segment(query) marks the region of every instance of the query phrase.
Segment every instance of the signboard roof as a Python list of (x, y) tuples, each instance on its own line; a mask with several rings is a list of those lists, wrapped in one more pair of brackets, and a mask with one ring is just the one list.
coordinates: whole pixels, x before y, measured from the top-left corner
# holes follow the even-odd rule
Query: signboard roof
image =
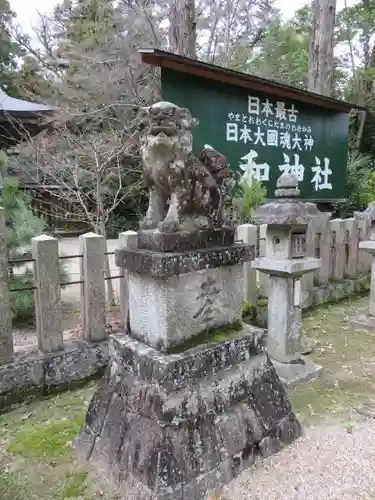
[(364, 110), (365, 108), (361, 106), (318, 94), (280, 83), (225, 68), (200, 61), (173, 54), (172, 53), (152, 48), (144, 48), (139, 50), (143, 62), (156, 66), (213, 80), (264, 93), (272, 94), (276, 97), (297, 101), (312, 105), (316, 105), (320, 107), (349, 113), (351, 109), (355, 109)]

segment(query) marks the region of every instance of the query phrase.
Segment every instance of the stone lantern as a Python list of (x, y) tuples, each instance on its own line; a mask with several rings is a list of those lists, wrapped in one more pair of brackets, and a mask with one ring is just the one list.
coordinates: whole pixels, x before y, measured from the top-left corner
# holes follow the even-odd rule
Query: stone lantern
[(252, 218), (256, 224), (267, 224), (266, 249), (266, 257), (257, 259), (251, 264), (254, 268), (269, 275), (268, 320), (268, 353), (275, 365), (281, 379), (288, 385), (300, 380), (306, 380), (317, 375), (321, 368), (310, 360), (303, 358), (301, 351), (301, 327), (302, 319), (301, 296), (301, 276), (317, 269), (321, 266), (321, 260), (306, 256), (306, 238), (308, 223), (313, 219), (319, 217), (320, 213), (315, 204), (294, 199), (299, 196), (298, 182), (296, 176), (285, 174), (279, 178), (275, 194), (276, 200), (267, 203), (255, 211)]

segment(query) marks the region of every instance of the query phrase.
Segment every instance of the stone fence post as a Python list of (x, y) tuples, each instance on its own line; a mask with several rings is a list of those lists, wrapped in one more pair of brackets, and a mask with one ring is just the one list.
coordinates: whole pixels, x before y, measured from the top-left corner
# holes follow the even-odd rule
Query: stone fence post
[[(125, 329), (129, 328), (128, 327), (129, 313), (129, 299), (128, 278), (128, 274), (126, 268), (120, 268), (120, 308), (121, 320)], [(137, 248), (138, 244), (138, 233), (134, 231), (127, 231), (119, 234), (119, 244), (120, 248), (128, 247), (129, 248)]]
[[(259, 257), (266, 257), (266, 248), (267, 228), (267, 224), (259, 224)], [(262, 297), (268, 297), (269, 276), (264, 273), (257, 273), (259, 282), (259, 295)]]
[[(257, 298), (257, 290), (256, 269), (252, 268), (251, 262), (246, 262), (243, 264), (244, 294), (244, 300), (247, 302), (252, 304), (256, 302)], [(237, 232), (236, 239), (244, 244), (254, 246), (255, 246), (255, 252), (257, 248), (257, 232), (258, 230), (256, 225), (248, 224), (244, 224), (237, 227)]]
[(357, 278), (357, 270), (358, 256), (359, 246), (358, 233), (356, 221), (354, 218), (348, 218), (343, 221), (345, 230), (345, 241), (347, 248), (347, 253), (345, 261), (345, 277), (352, 278)]
[(331, 258), (331, 279), (336, 280), (341, 280), (344, 278), (345, 264), (345, 229), (343, 225), (343, 220), (340, 218), (329, 220), (329, 227), (331, 234), (332, 249)]
[(8, 266), (6, 240), (6, 230), (4, 209), (0, 207), (0, 365), (6, 364), (12, 360), (13, 354), (13, 344), (12, 327), (9, 292), (8, 273)]
[(60, 269), (58, 251), (58, 240), (48, 235), (42, 235), (32, 239), (32, 254), (35, 261), (35, 283), (36, 289), (35, 293), (36, 323), (38, 346), (41, 352), (48, 353), (62, 349), (63, 345), (62, 315), (61, 300)]
[[(354, 212), (354, 217), (357, 221), (358, 230), (359, 236), (359, 242), (362, 242), (375, 240), (375, 201), (368, 204), (367, 209), (362, 212)], [(360, 247), (358, 254), (358, 270), (360, 274), (364, 275), (368, 274), (372, 267), (372, 258), (371, 254), (366, 251), (363, 247)]]
[(93, 233), (88, 233), (80, 236), (80, 240), (82, 256), (81, 265), (81, 280), (83, 280), (81, 287), (81, 300), (82, 316), (83, 338), (87, 341), (94, 342), (103, 340), (107, 337), (106, 332), (105, 309), (105, 279), (104, 275), (105, 267), (105, 262), (106, 242), (103, 236)]

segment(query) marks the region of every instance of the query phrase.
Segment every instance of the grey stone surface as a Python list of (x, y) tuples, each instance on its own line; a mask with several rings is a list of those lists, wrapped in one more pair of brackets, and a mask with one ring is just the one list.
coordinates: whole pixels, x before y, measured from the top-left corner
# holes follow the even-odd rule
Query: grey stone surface
[(235, 265), (197, 271), (170, 277), (163, 280), (157, 279), (147, 275), (129, 272), (129, 287), (130, 329), (131, 335), (160, 350), (164, 351), (180, 344), (205, 330), (222, 327), (238, 322), (242, 320), (243, 282), (243, 271), (241, 263)]
[(63, 343), (62, 314), (61, 305), (60, 268), (58, 253), (58, 239), (45, 235), (32, 238), (32, 254), (35, 261), (35, 278), (36, 290), (35, 294), (36, 322), (38, 342), (38, 347), (42, 352), (47, 353), (62, 349)]
[[(303, 274), (316, 270), (320, 265), (320, 259), (312, 258), (294, 259), (296, 260), (288, 259), (272, 259), (274, 258), (262, 257), (264, 258), (255, 259), (252, 263), (253, 268), (273, 276), (277, 276), (286, 278), (302, 276)], [(269, 296), (272, 292), (272, 288), (269, 293)]]
[(252, 217), (252, 221), (257, 224), (278, 225), (297, 225), (295, 226), (307, 225), (310, 220), (316, 217), (319, 217), (320, 213), (314, 203), (288, 199), (279, 199), (276, 201), (271, 201), (263, 205), (255, 211)]
[(357, 274), (358, 253), (359, 247), (359, 242), (356, 221), (354, 218), (343, 219), (343, 224), (345, 232), (345, 240), (347, 241), (348, 247), (347, 263), (345, 269), (345, 274), (344, 272), (346, 278), (355, 278)]
[(320, 246), (319, 257), (321, 259), (322, 263), (321, 267), (315, 272), (316, 280), (316, 284), (324, 285), (328, 283), (330, 274), (330, 258), (331, 250), (329, 238), (329, 220), (333, 214), (329, 213), (321, 213), (320, 219), (314, 221), (316, 232), (318, 234)]
[(273, 363), (278, 374), (281, 380), (287, 388), (291, 388), (300, 383), (309, 381), (314, 379), (320, 376), (322, 372), (323, 368), (306, 357), (302, 357), (299, 363), (281, 363), (273, 359)]
[(375, 332), (375, 317), (371, 315), (367, 314), (361, 314), (351, 319), (350, 322), (355, 328), (368, 331), (371, 332)]
[(371, 268), (371, 282), (369, 302), (369, 315), (373, 317), (375, 316), (375, 240), (369, 240), (365, 241), (359, 243), (359, 248), (364, 250), (370, 254), (372, 259)]
[[(363, 213), (359, 212), (355, 212), (354, 215), (357, 224), (359, 241), (360, 243), (368, 240), (373, 239), (372, 232), (371, 223), (369, 219), (363, 216)], [(364, 250), (359, 248), (358, 255), (358, 262), (357, 269), (358, 273), (363, 275), (369, 272), (371, 268), (372, 256)]]
[[(252, 267), (251, 262), (246, 262), (243, 264), (244, 284), (244, 300), (250, 303), (255, 303), (257, 297), (257, 293), (256, 270)], [(242, 224), (237, 227), (236, 236), (237, 241), (241, 243), (256, 247), (257, 245), (257, 238), (258, 230), (257, 226), (250, 224)]]
[(268, 300), (268, 336), (267, 347), (270, 357), (274, 360), (287, 363), (300, 359), (302, 314), (301, 303), (295, 305), (295, 280), (282, 278), (277, 276), (270, 276), (270, 296)]
[(46, 354), (42, 354), (37, 349), (24, 351), (15, 354), (13, 361), (0, 367), (0, 410), (6, 409), (12, 404), (20, 402), (29, 394), (36, 392), (42, 393), (48, 389), (66, 388), (72, 383), (83, 381), (101, 372), (108, 362), (108, 346), (106, 342), (94, 344), (89, 344), (85, 342), (65, 343), (64, 348), (58, 352)]
[[(265, 454), (267, 438), (275, 450), (299, 437), (301, 430), (293, 412), (284, 388), (260, 341), (264, 333), (255, 328), (227, 342), (202, 346), (178, 355), (165, 355), (130, 338), (110, 337), (111, 361), (106, 374), (89, 406), (83, 428), (74, 445), (77, 451), (92, 463), (104, 478), (114, 480), (122, 498), (131, 487), (142, 492), (140, 498), (193, 500), (203, 498), (207, 491), (226, 483), (252, 464), (255, 456)], [(268, 442), (268, 453), (273, 452)], [(177, 376), (180, 382), (173, 383)]]
[(305, 274), (302, 278), (302, 286), (303, 292), (313, 289), (315, 284), (320, 284), (327, 283), (329, 274), (331, 251), (330, 243), (328, 240), (328, 222), (331, 217), (332, 213), (321, 213), (319, 218), (314, 218), (309, 222), (306, 237), (306, 257), (319, 258), (321, 262), (321, 266), (312, 273)]
[[(234, 244), (235, 229), (231, 228), (210, 228), (212, 229), (189, 231), (181, 231), (173, 233), (164, 233), (158, 230), (140, 230), (138, 233), (138, 248), (143, 249), (153, 250), (161, 252), (177, 252), (207, 248), (228, 246)], [(256, 244), (256, 241), (251, 244)]]
[(305, 297), (302, 305), (303, 309), (331, 302), (335, 302), (359, 294), (367, 293), (370, 288), (370, 276), (362, 276), (364, 277), (359, 277), (353, 280), (349, 279), (336, 283), (334, 282), (316, 287), (309, 292)]
[(344, 276), (346, 255), (345, 257), (345, 245), (344, 247), (345, 231), (342, 219), (334, 219), (329, 222), (330, 230), (332, 234), (332, 245), (331, 260), (332, 258), (331, 267), (332, 270), (331, 275), (332, 280), (342, 280)]
[(211, 269), (243, 263), (253, 260), (256, 248), (237, 244), (225, 247), (221, 247), (209, 249), (193, 250), (182, 252), (158, 252), (150, 250), (140, 249), (130, 249), (122, 248), (116, 250), (116, 265), (121, 268), (124, 268), (133, 273), (145, 274), (158, 278), (163, 278), (205, 269)]
[[(129, 295), (128, 272), (126, 269), (122, 268), (120, 271), (121, 278), (120, 279), (120, 292), (119, 297), (121, 318), (124, 329), (128, 329), (129, 313)], [(134, 231), (127, 231), (119, 234), (119, 246), (122, 248), (138, 248), (138, 233)]]
[[(360, 215), (362, 218), (367, 220), (370, 222), (370, 226), (372, 226), (371, 222), (375, 221), (375, 202), (370, 202), (365, 210), (361, 213), (356, 212), (356, 215)], [(370, 233), (370, 238), (371, 240), (375, 239), (375, 233), (373, 238), (371, 234), (372, 232), (371, 230)]]
[(93, 233), (88, 233), (80, 236), (81, 249), (83, 256), (81, 263), (81, 276), (84, 282), (81, 291), (83, 338), (87, 341), (100, 341), (106, 339), (105, 318), (105, 282), (104, 278), (105, 264), (106, 241), (104, 237)]
[(289, 174), (283, 174), (278, 180), (277, 187), (275, 194), (276, 200), (271, 200), (263, 205), (256, 209), (252, 215), (252, 220), (257, 224), (267, 224), (269, 228), (273, 226), (293, 226), (306, 227), (310, 220), (320, 217), (320, 213), (315, 203), (306, 202), (296, 199), (300, 193), (298, 187), (298, 180), (296, 176)]
[(375, 316), (375, 255), (372, 255), (371, 277), (370, 295), (369, 300), (369, 313), (371, 316)]
[(170, 355), (162, 353), (127, 335), (111, 335), (110, 354), (114, 364), (121, 365), (127, 371), (153, 384), (156, 383), (166, 390), (179, 390), (183, 389), (207, 376), (215, 376), (219, 370), (228, 370), (234, 365), (238, 365), (249, 358), (263, 352), (266, 344), (266, 333), (264, 329), (259, 328), (244, 324), (242, 330), (237, 333), (236, 337), (225, 342), (203, 345), (189, 350), (183, 353)]
[[(259, 257), (266, 257), (267, 232), (267, 225), (262, 223), (259, 227)], [(268, 290), (269, 276), (264, 273), (260, 272), (258, 273), (259, 287), (259, 295), (262, 297), (268, 297)]]
[(11, 361), (13, 354), (12, 322), (10, 304), (8, 277), (9, 273), (7, 257), (6, 229), (5, 222), (5, 216), (4, 209), (0, 207), (0, 366)]

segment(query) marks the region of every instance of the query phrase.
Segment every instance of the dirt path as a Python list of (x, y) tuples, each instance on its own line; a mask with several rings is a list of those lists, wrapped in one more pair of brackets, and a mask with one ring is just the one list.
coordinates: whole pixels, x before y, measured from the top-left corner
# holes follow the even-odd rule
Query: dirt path
[(347, 427), (338, 425), (322, 426), (306, 429), (306, 435), (277, 455), (266, 460), (253, 470), (244, 472), (224, 490), (221, 499), (231, 500), (362, 500), (375, 498), (375, 421), (370, 418)]
[(375, 418), (360, 416), (356, 410), (367, 404), (375, 417), (375, 334), (352, 329), (349, 319), (368, 306), (368, 297), (312, 310), (303, 318), (304, 335), (317, 341), (317, 348), (311, 357), (324, 368), (322, 377), (314, 382), (301, 385), (291, 392), (292, 403), (304, 430), (304, 436), (278, 454), (258, 464), (254, 469), (244, 472), (224, 489), (216, 498), (231, 500), (375, 500)]

